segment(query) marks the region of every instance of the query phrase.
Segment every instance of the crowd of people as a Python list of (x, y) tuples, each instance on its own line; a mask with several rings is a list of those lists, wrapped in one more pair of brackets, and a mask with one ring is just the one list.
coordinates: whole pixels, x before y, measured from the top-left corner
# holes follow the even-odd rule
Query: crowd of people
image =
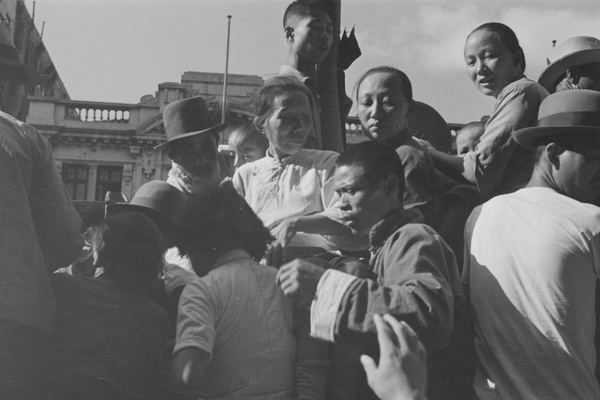
[(332, 3), (315, 0), (296, 0), (287, 7), (282, 23), (288, 50), (287, 64), (254, 95), (255, 120), (231, 130), (227, 154), (218, 151), (219, 136), (227, 124), (213, 124), (204, 99), (193, 97), (169, 103), (163, 113), (166, 141), (160, 144), (173, 163), (167, 180), (144, 183), (131, 200), (107, 203), (104, 221), (81, 234), (81, 222), (62, 185), (47, 138), (15, 118), (22, 102), (24, 85), (36, 85), (37, 73), (21, 63), (14, 46), (0, 30), (0, 176), (5, 187), (0, 193), (0, 397), (8, 399), (381, 399), (385, 400), (464, 399), (600, 399), (596, 287), (600, 269), (600, 40), (582, 36), (560, 42), (548, 56), (548, 65), (536, 82), (525, 77), (526, 58), (515, 33), (506, 25), (492, 21), (475, 28), (466, 39), (464, 52), (467, 74), (482, 94), (497, 99), (488, 119), (467, 124), (456, 136), (456, 154), (448, 154), (413, 136), (407, 122), (415, 107), (410, 78), (396, 67), (372, 67), (356, 82), (356, 106), (362, 130), (369, 140), (338, 153), (322, 149), (321, 106), (314, 73), (333, 45)]

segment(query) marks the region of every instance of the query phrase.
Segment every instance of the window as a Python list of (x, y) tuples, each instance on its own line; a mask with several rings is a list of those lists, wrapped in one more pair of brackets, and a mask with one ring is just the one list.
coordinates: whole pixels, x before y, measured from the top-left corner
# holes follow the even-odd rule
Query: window
[(113, 166), (99, 165), (97, 171), (97, 175), (95, 195), (95, 200), (103, 202), (107, 191), (120, 192), (122, 191), (122, 184), (123, 166)]
[(72, 200), (86, 200), (87, 187), (88, 181), (88, 166), (84, 164), (64, 164), (62, 171), (62, 179)]

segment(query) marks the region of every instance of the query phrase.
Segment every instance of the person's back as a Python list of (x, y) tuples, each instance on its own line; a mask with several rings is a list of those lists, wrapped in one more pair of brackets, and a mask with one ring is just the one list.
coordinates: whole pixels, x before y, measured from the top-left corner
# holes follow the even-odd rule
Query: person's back
[(520, 145), (535, 150), (535, 163), (529, 184), (516, 192), (496, 197), (474, 210), (465, 229), (465, 264), (463, 272), (463, 283), (469, 296), (475, 331), (475, 352), (478, 360), (474, 388), (480, 399), (585, 399), (600, 398), (600, 388), (595, 377), (596, 355), (594, 341), (595, 325), (596, 282), (600, 274), (600, 209), (592, 204), (600, 195), (599, 179), (600, 175), (600, 93), (587, 90), (557, 92), (542, 101), (537, 126), (514, 131), (512, 137)]
[(292, 331), (292, 314), (289, 303), (277, 285), (275, 279), (277, 272), (274, 268), (257, 264), (244, 250), (232, 250), (222, 256), (217, 262), (215, 268), (206, 275), (189, 283), (183, 291), (180, 301), (176, 351), (182, 347), (199, 346), (211, 354), (210, 364), (206, 371), (200, 393), (202, 397), (219, 398), (287, 399), (295, 397), (294, 368), (296, 347)]
[(490, 394), (487, 378), (493, 383), (501, 398), (519, 399), (550, 398), (562, 399), (571, 398), (600, 398), (600, 391), (593, 372), (595, 367), (594, 336), (594, 304), (585, 298), (593, 295), (600, 264), (600, 209), (592, 205), (581, 203), (546, 188), (525, 188), (513, 194), (497, 197), (474, 211), (467, 225), (467, 248), (471, 255), (466, 261), (464, 276), (470, 287), (471, 306), (475, 314), (476, 350), (485, 370), (489, 375), (484, 375), (480, 369), (476, 375), (475, 388), (480, 398), (498, 398)]
[(168, 351), (167, 346), (168, 318), (165, 312), (142, 291), (120, 286), (110, 279), (54, 274), (51, 281), (57, 299), (59, 332), (57, 336), (57, 359), (65, 374), (60, 381), (63, 390), (61, 398), (67, 395), (107, 400), (121, 396), (140, 396), (146, 399), (162, 398), (166, 386), (165, 377), (160, 374), (164, 370)]

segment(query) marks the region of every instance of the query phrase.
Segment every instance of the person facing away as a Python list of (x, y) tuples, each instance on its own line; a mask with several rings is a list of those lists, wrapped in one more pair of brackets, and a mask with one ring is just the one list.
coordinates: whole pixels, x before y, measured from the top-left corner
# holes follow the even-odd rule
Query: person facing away
[(107, 217), (91, 234), (90, 241), (96, 264), (105, 271), (97, 278), (64, 274), (53, 274), (51, 281), (57, 300), (57, 321), (58, 331), (53, 348), (55, 372), (60, 371), (55, 381), (57, 399), (95, 399), (99, 400), (126, 399), (164, 399), (167, 393), (167, 380), (164, 374), (168, 353), (167, 341), (168, 329), (168, 318), (166, 312), (150, 298), (148, 291), (161, 269), (164, 247), (161, 234), (155, 224), (146, 216), (137, 212), (121, 212)]
[(40, 78), (37, 71), (23, 64), (4, 24), (0, 24), (0, 180), (2, 187), (0, 194), (0, 310), (0, 392), (3, 398), (28, 399), (48, 398), (49, 372), (46, 358), (50, 333), (54, 331), (55, 300), (51, 290), (49, 276), (51, 272), (66, 267), (77, 258), (84, 242), (80, 233), (81, 220), (71, 203), (56, 166), (49, 141), (32, 127), (17, 119), (25, 96), (25, 87), (36, 86)]
[(471, 151), (475, 151), (476, 147), (479, 142), (481, 137), (485, 131), (485, 123), (480, 121), (475, 121), (467, 124), (457, 132), (456, 137), (456, 145), (457, 155), (462, 155), (466, 154)]
[(403, 200), (404, 175), (399, 157), (392, 147), (376, 142), (363, 142), (342, 153), (336, 162), (335, 187), (340, 196), (340, 207), (344, 222), (357, 234), (369, 233), (371, 257), (369, 263), (372, 279), (361, 279), (340, 271), (339, 266), (354, 264), (359, 261), (348, 257), (333, 259), (330, 269), (320, 268), (323, 264), (316, 258), (295, 260), (282, 266), (277, 276), (278, 283), (287, 296), (293, 296), (310, 305), (311, 336), (335, 343), (347, 341), (367, 346), (375, 340), (375, 326), (373, 318), (374, 313), (388, 313), (400, 320), (406, 321), (417, 333), (432, 356), (429, 367), (432, 376), (430, 389), (440, 383), (439, 366), (433, 353), (448, 346), (455, 322), (455, 316), (463, 315), (464, 301), (454, 254), (434, 230), (423, 223), (423, 216), (416, 208), (404, 209)]
[(296, 354), (296, 343), (292, 332), (293, 324), (291, 309), (288, 301), (275, 283), (276, 272), (275, 268), (259, 264), (272, 237), (259, 218), (228, 183), (222, 187), (210, 187), (201, 193), (190, 196), (181, 221), (175, 243), (181, 252), (189, 256), (198, 278), (186, 285), (179, 302), (177, 332), (171, 373), (173, 384), (177, 391), (202, 398), (221, 399), (241, 398), (252, 399), (296, 399), (294, 373)]
[(320, 112), (321, 112), (320, 99), (315, 80), (316, 66), (323, 62), (329, 51), (333, 42), (333, 32), (332, 17), (335, 7), (332, 2), (320, 0), (297, 0), (288, 5), (283, 15), (283, 28), (287, 45), (287, 52), (286, 63), (280, 67), (279, 75), (292, 77), (305, 84), (311, 95), (312, 129), (303, 147), (311, 149), (322, 149), (322, 134)]
[(487, 200), (499, 194), (509, 193), (524, 186), (531, 174), (532, 156), (531, 150), (520, 146), (511, 136), (512, 131), (535, 124), (540, 103), (548, 94), (547, 90), (537, 83), (530, 80), (524, 75), (526, 64), (525, 56), (514, 31), (504, 24), (493, 22), (481, 25), (471, 32), (466, 40), (464, 48), (464, 57), (468, 76), (481, 93), (496, 99), (494, 109), (486, 124), (485, 131), (475, 149), (460, 157), (446, 154), (433, 149), (429, 151), (438, 169), (449, 174), (461, 174), (465, 179), (478, 187), (482, 200)]
[(237, 127), (229, 134), (228, 141), (228, 148), (230, 157), (233, 161), (233, 165), (236, 171), (241, 165), (263, 158), (269, 145), (266, 137), (257, 128), (254, 123), (250, 122)]
[(587, 36), (576, 36), (564, 40), (551, 50), (547, 58), (547, 67), (540, 75), (537, 81), (551, 93), (557, 91), (579, 89), (586, 89), (600, 91), (600, 40), (596, 38)]
[(514, 131), (513, 135), (516, 141), (535, 150), (534, 170), (527, 186), (516, 192), (496, 197), (474, 210), (465, 228), (465, 263), (462, 280), (469, 298), (475, 331), (475, 347), (477, 358), (474, 388), (478, 399), (600, 399), (600, 389), (594, 374), (596, 366), (596, 352), (594, 347), (595, 319), (595, 289), (600, 270), (600, 208), (592, 204), (600, 195), (600, 92), (585, 90), (559, 91), (547, 97), (541, 104), (537, 126)]

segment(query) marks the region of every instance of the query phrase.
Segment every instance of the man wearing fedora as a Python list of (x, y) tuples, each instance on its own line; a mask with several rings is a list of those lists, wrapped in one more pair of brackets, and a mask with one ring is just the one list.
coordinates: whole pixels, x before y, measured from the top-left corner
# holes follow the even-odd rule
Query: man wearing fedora
[(537, 81), (551, 93), (557, 91), (577, 89), (586, 89), (600, 91), (600, 40), (596, 38), (587, 36), (577, 36), (565, 40), (553, 48), (547, 58), (548, 65)]
[(173, 163), (167, 182), (186, 193), (198, 192), (208, 184), (220, 183), (224, 178), (232, 175), (227, 161), (218, 153), (218, 135), (228, 124), (213, 124), (206, 103), (202, 97), (198, 96), (168, 103), (163, 112), (163, 119), (167, 141), (155, 147), (155, 149), (166, 147), (167, 154)]
[(67, 266), (79, 255), (83, 242), (80, 232), (81, 221), (70, 201), (59, 176), (48, 140), (30, 126), (16, 119), (25, 96), (24, 87), (34, 85), (40, 80), (36, 71), (22, 64), (18, 54), (4, 26), (0, 25), (0, 180), (2, 186), (0, 194), (0, 397), (8, 399), (29, 399), (52, 398), (48, 393), (50, 376), (46, 361), (47, 346), (54, 324), (55, 303), (49, 280), (49, 273), (59, 268)]
[(465, 262), (462, 280), (469, 298), (475, 331), (475, 349), (478, 360), (474, 388), (478, 399), (600, 399), (600, 389), (594, 374), (596, 365), (594, 342), (595, 324), (595, 285), (600, 272), (600, 209), (592, 204), (600, 195), (600, 92), (585, 90), (561, 91), (549, 96), (541, 103), (537, 126), (514, 131), (513, 136), (518, 143), (535, 150), (534, 171), (527, 186), (513, 193), (495, 197), (474, 210), (465, 229)]

